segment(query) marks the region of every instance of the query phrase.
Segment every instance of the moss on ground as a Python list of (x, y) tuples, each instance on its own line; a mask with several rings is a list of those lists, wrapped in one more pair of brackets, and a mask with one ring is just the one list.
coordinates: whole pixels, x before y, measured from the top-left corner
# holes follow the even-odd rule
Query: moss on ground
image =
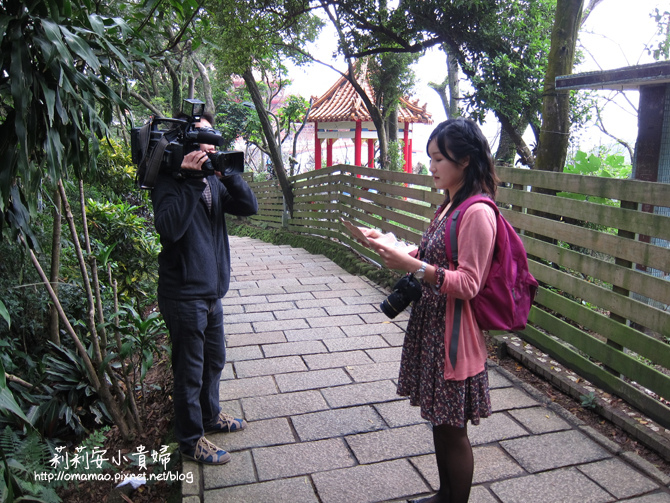
[(385, 268), (381, 268), (369, 262), (343, 244), (325, 238), (296, 233), (281, 229), (269, 228), (261, 228), (248, 222), (230, 218), (227, 223), (228, 233), (235, 236), (255, 238), (270, 243), (280, 245), (288, 245), (298, 248), (302, 248), (312, 254), (324, 255), (351, 274), (367, 277), (376, 284), (390, 289), (400, 277), (399, 273)]

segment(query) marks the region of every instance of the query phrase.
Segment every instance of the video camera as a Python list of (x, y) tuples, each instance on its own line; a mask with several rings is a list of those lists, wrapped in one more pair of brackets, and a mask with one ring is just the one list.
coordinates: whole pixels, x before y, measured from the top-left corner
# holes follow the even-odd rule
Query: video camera
[(132, 160), (138, 167), (138, 179), (140, 187), (146, 189), (153, 189), (158, 173), (169, 173), (177, 179), (192, 178), (203, 178), (218, 172), (224, 177), (243, 172), (244, 166), (244, 153), (240, 151), (232, 151), (208, 153), (208, 159), (202, 166), (202, 170), (182, 169), (181, 165), (185, 155), (200, 148), (200, 144), (223, 145), (224, 140), (218, 131), (210, 127), (194, 127), (200, 120), (204, 112), (204, 103), (196, 99), (184, 99), (182, 114), (187, 119), (153, 118), (141, 128), (132, 128), (131, 133), (131, 148)]

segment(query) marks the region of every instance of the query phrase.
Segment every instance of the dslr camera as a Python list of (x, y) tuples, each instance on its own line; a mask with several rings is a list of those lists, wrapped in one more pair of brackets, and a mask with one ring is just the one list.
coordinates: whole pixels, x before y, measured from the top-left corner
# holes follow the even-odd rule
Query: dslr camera
[(392, 292), (380, 305), (380, 309), (388, 318), (393, 319), (401, 312), (406, 309), (411, 302), (419, 300), (422, 295), (422, 289), (421, 282), (410, 273), (402, 277), (395, 285)]
[(232, 151), (208, 153), (208, 160), (202, 165), (202, 170), (182, 169), (181, 165), (185, 155), (200, 148), (200, 144), (223, 145), (224, 140), (219, 131), (209, 127), (194, 127), (203, 116), (205, 103), (196, 99), (185, 99), (182, 108), (182, 115), (187, 119), (157, 118), (152, 117), (143, 127), (131, 129), (131, 148), (132, 160), (138, 167), (138, 181), (141, 188), (153, 189), (158, 173), (167, 173), (179, 179), (190, 178), (203, 178), (218, 172), (224, 177), (243, 172), (244, 166), (244, 153), (240, 151)]

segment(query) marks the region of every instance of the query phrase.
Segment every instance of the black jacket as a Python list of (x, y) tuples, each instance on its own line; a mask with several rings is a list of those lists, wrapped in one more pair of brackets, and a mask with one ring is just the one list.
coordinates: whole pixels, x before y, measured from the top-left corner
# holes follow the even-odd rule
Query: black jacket
[(224, 214), (247, 216), (255, 214), (258, 209), (256, 197), (243, 178), (237, 174), (221, 181), (215, 176), (207, 177), (212, 193), (212, 210), (210, 215), (201, 196), (206, 184), (200, 179), (175, 180), (171, 175), (159, 175), (151, 195), (154, 211), (155, 227), (160, 236), (162, 248), (158, 258), (159, 268), (158, 295), (173, 299), (184, 300), (222, 298), (228, 290), (230, 277), (230, 250)]

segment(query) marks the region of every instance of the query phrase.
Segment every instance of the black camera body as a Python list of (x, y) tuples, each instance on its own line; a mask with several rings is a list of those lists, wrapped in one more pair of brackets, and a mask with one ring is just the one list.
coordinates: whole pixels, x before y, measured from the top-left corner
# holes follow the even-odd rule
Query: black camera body
[(406, 274), (394, 285), (392, 293), (380, 304), (380, 309), (388, 318), (393, 319), (401, 312), (407, 308), (411, 302), (419, 300), (422, 295), (422, 287), (421, 282), (414, 277), (413, 274)]
[(132, 128), (131, 133), (131, 150), (132, 160), (138, 167), (138, 180), (141, 188), (150, 189), (154, 187), (158, 173), (168, 173), (178, 179), (189, 178), (203, 178), (218, 172), (225, 178), (244, 171), (244, 153), (240, 151), (232, 151), (208, 153), (208, 160), (202, 165), (202, 170), (182, 169), (181, 165), (185, 155), (200, 148), (200, 144), (223, 145), (224, 140), (218, 131), (212, 128), (198, 128), (194, 126), (200, 120), (204, 112), (204, 103), (196, 99), (185, 99), (182, 114), (188, 119), (153, 118), (141, 128)]

